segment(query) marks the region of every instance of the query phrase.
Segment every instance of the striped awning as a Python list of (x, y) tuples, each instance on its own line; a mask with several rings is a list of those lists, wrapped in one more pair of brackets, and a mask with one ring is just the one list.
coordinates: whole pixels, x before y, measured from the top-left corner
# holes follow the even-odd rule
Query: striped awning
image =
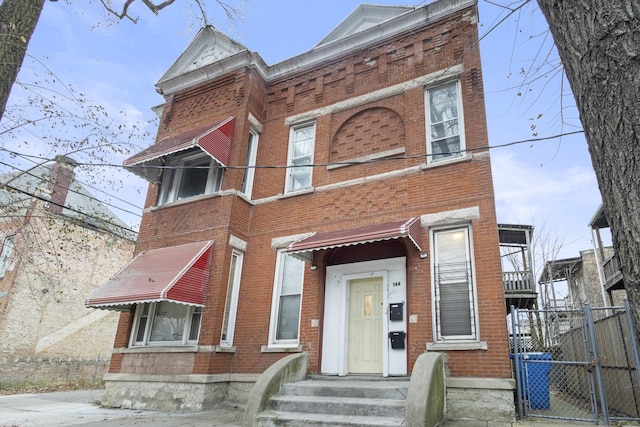
[(235, 125), (235, 118), (233, 116), (214, 124), (196, 128), (182, 133), (164, 138), (157, 143), (124, 161), (124, 167), (153, 183), (158, 183), (161, 171), (159, 166), (163, 166), (165, 157), (176, 153), (194, 148), (198, 148), (210, 156), (223, 167), (228, 166), (232, 139)]
[(305, 261), (310, 262), (314, 251), (375, 242), (379, 241), (406, 238), (416, 247), (418, 251), (421, 251), (420, 238), (420, 218), (416, 217), (410, 219), (391, 222), (368, 225), (356, 228), (325, 232), (318, 232), (290, 244), (286, 247), (285, 252)]
[(129, 309), (131, 304), (166, 301), (195, 306), (204, 306), (211, 264), (213, 248), (213, 240), (163, 248), (154, 249), (141, 253), (110, 280), (85, 300), (85, 306), (89, 308), (97, 308), (121, 311)]

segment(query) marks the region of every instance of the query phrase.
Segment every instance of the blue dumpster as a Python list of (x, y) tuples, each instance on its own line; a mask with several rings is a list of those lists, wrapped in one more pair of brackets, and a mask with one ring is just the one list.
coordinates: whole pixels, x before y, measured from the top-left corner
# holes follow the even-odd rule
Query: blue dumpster
[[(546, 410), (550, 409), (549, 378), (549, 372), (551, 368), (551, 363), (549, 362), (552, 358), (550, 353), (540, 352), (519, 353), (518, 358), (520, 377), (519, 385), (523, 398), (529, 402), (529, 409)], [(514, 355), (510, 354), (511, 359), (514, 359)]]

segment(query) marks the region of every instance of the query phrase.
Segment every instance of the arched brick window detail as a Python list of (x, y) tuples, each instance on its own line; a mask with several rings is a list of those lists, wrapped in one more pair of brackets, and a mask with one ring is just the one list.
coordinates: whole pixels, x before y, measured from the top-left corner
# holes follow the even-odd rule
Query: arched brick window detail
[(405, 139), (404, 124), (399, 114), (389, 108), (377, 107), (361, 111), (348, 118), (339, 128), (332, 139), (330, 149), (330, 162), (346, 161), (398, 148), (404, 147)]

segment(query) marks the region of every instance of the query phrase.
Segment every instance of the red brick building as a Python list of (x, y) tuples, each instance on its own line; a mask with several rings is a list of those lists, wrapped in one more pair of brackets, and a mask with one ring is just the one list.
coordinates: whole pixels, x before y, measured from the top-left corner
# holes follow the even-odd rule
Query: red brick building
[(261, 372), (292, 351), (309, 353), (309, 373), (340, 376), (361, 373), (383, 376), (409, 376), (416, 358), (427, 350), (447, 353), (447, 388), (511, 394), (509, 359), (495, 209), (485, 115), (475, 0), (440, 0), (419, 8), (364, 5), (358, 8), (312, 50), (270, 67), (258, 55), (210, 27), (204, 28), (156, 85), (165, 98), (156, 144), (127, 160), (124, 165), (150, 181), (134, 262), (87, 300), (88, 306), (122, 310), (104, 399), (112, 404), (163, 407), (180, 400), (179, 409), (202, 408), (223, 396), (241, 397)]

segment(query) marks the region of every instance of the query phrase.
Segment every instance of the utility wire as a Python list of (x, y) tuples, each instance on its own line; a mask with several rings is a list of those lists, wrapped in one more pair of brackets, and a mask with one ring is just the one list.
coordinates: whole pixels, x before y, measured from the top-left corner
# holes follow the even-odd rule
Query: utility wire
[[(92, 195), (84, 194), (69, 187), (68, 191), (90, 200), (98, 202), (104, 205), (118, 210), (127, 213), (140, 217), (141, 217), (141, 213), (134, 212), (98, 199)], [(17, 171), (15, 178), (17, 178), (21, 175), (28, 175), (40, 180), (44, 180), (42, 177), (34, 174), (32, 172), (37, 166), (50, 167), (45, 164), (38, 164), (34, 167), (26, 170), (21, 169), (13, 165), (0, 161), (0, 164), (10, 167)], [(87, 187), (100, 192), (112, 198), (123, 202), (133, 207), (140, 208), (134, 204), (104, 191), (81, 182), (74, 177), (74, 180), (83, 186)], [(1, 148), (0, 148), (12, 154), (22, 156), (24, 159), (26, 156)], [(0, 187), (2, 187), (14, 180), (14, 177), (13, 177), (5, 184), (0, 182)], [(40, 158), (44, 160), (56, 161), (44, 158)], [(92, 165), (90, 164), (77, 164), (80, 165)], [(10, 171), (8, 174), (12, 174)]]
[[(8, 185), (4, 186), (9, 189), (45, 202), (82, 215), (82, 216), (90, 218), (98, 221), (98, 223), (108, 224), (109, 225), (120, 229), (127, 232), (135, 233), (134, 231), (125, 226), (113, 223), (97, 216), (89, 214), (68, 206), (53, 201), (43, 196), (34, 194), (30, 192)], [(105, 230), (113, 233), (113, 231), (107, 228), (103, 227), (97, 227)]]
[[(232, 165), (223, 167), (226, 169), (287, 169), (305, 167), (320, 167), (343, 166), (369, 164), (390, 161), (410, 160), (438, 156), (442, 153), (431, 153), (406, 156), (396, 156), (373, 159), (308, 164), (286, 165), (262, 165), (248, 166)], [(528, 143), (532, 143), (559, 138), (576, 134), (584, 133), (583, 129), (571, 132), (548, 136), (515, 141), (506, 143), (482, 147), (462, 149), (462, 150), (449, 151), (450, 154), (464, 154), (470, 152), (490, 151), (490, 150)], [(88, 163), (78, 163), (78, 165), (87, 166), (124, 168), (129, 170), (136, 169), (157, 169), (161, 170), (194, 169), (208, 169), (209, 166), (152, 165), (136, 166), (125, 166), (117, 164), (101, 163), (102, 164)]]

